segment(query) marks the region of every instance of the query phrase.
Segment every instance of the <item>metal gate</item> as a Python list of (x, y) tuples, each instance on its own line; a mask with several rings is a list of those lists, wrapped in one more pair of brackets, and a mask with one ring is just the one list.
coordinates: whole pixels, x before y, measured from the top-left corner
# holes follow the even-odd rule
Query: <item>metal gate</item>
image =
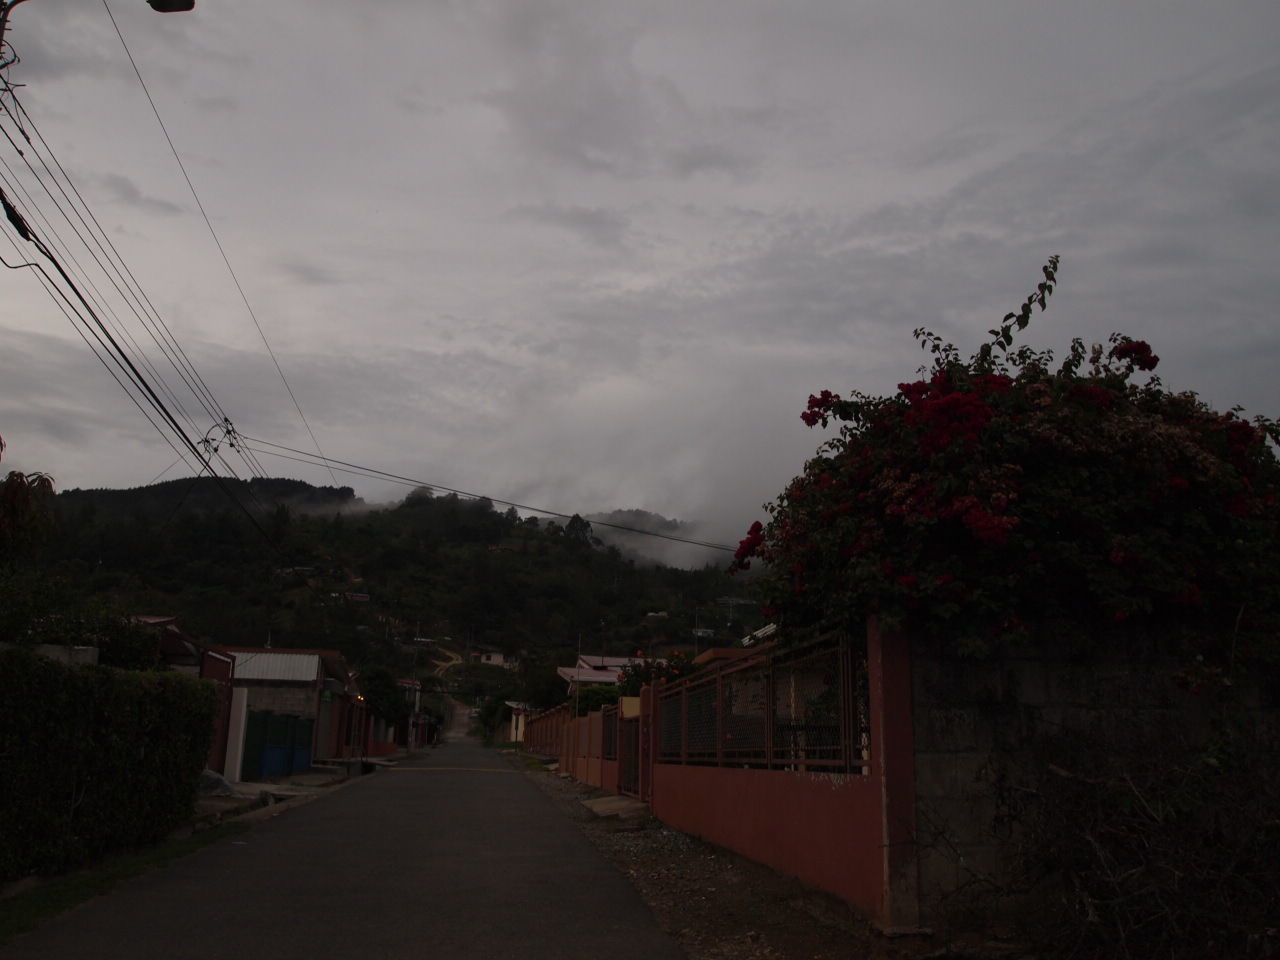
[(265, 711), (249, 711), (247, 720), (241, 779), (247, 781), (284, 776), (310, 769), (312, 760), (312, 744), (315, 723), (313, 719)]
[(622, 719), (619, 746), (619, 788), (622, 793), (636, 798), (640, 798), (640, 718)]

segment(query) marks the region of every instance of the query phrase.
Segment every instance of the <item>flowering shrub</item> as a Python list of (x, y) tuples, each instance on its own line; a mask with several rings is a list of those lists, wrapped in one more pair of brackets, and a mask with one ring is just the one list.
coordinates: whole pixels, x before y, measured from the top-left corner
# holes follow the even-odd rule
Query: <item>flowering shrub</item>
[(641, 687), (680, 679), (689, 675), (693, 669), (686, 655), (679, 651), (675, 651), (660, 659), (643, 658), (642, 651), (636, 651), (637, 659), (624, 666), (618, 676), (618, 688), (621, 696), (634, 696), (639, 695)]
[(1044, 278), (1017, 314), (1010, 313), (970, 359), (926, 329), (915, 330), (916, 340), (933, 355), (933, 364), (890, 396), (817, 394), (801, 416), (807, 425), (844, 424), (772, 505), (768, 525), (754, 524), (734, 557), (739, 570), (758, 557), (770, 568), (760, 582), (764, 601), (791, 624), (856, 623), (873, 614), (883, 621), (952, 638), (965, 652), (982, 653), (1000, 640), (1045, 622), (1178, 628), (1203, 639), (1198, 648), (1210, 655), (1208, 636), (1219, 637), (1217, 655), (1275, 655), (1280, 592), (1274, 575), (1280, 469), (1275, 453), (1276, 422), (1213, 411), (1192, 393), (1169, 392), (1151, 373), (1160, 361), (1147, 343), (1116, 334), (1090, 351), (1078, 338), (1056, 368), (1051, 352), (1013, 346), (1014, 332), (1026, 329), (1036, 304), (1044, 309), (1056, 283), (1057, 257), (1043, 267)]

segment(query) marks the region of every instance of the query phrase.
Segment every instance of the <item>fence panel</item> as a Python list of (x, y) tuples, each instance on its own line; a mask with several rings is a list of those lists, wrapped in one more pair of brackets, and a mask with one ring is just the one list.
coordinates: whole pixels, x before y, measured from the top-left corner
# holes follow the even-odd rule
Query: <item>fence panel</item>
[(658, 747), (657, 762), (865, 774), (869, 772), (865, 648), (829, 637), (803, 647), (761, 655), (759, 659), (732, 662), (679, 683), (661, 688), (657, 697)]
[(640, 790), (640, 718), (622, 719), (620, 726), (620, 741), (619, 746), (620, 758), (619, 789), (622, 793), (638, 798)]
[(604, 706), (602, 710), (603, 732), (603, 738), (602, 755), (603, 759), (613, 761), (618, 759), (618, 709), (616, 705)]

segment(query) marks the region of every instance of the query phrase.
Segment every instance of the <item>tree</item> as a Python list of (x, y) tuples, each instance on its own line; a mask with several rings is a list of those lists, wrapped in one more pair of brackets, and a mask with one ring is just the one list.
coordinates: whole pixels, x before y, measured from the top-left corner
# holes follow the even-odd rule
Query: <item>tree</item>
[(1043, 266), (1044, 278), (1017, 313), (1009, 313), (970, 359), (926, 329), (914, 332), (933, 364), (889, 396), (814, 394), (801, 417), (810, 427), (839, 420), (841, 428), (769, 508), (770, 521), (753, 525), (734, 558), (739, 570), (760, 557), (769, 567), (761, 581), (767, 612), (795, 625), (857, 626), (869, 616), (950, 638), (964, 651), (978, 654), (1031, 628), (1071, 621), (1077, 639), (1135, 627), (1184, 639), (1198, 653), (1217, 662), (1253, 655), (1276, 661), (1280, 589), (1273, 575), (1280, 489), (1276, 422), (1260, 416), (1250, 423), (1235, 409), (1219, 414), (1188, 392), (1169, 392), (1152, 373), (1159, 360), (1147, 343), (1118, 334), (1089, 350), (1078, 338), (1056, 370), (1051, 352), (1013, 346), (1015, 332), (1028, 327), (1034, 305), (1044, 309), (1057, 281), (1058, 257)]
[[(27, 474), (11, 470), (0, 483), (0, 564), (11, 566), (19, 557), (33, 551), (47, 532), (52, 518), (51, 505), (54, 487), (53, 479), (41, 472)], [(0, 437), (0, 460), (6, 447)]]

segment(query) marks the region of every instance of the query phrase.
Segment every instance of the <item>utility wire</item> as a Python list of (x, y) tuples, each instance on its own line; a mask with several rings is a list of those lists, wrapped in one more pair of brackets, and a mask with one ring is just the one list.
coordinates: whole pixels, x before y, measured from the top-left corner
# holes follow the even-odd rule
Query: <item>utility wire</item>
[[(93, 242), (87, 240), (31, 161), (2, 124), (0, 130), (49, 198), (129, 309), (143, 326), (211, 420), (225, 425), (231, 431), (230, 420), (102, 226), (6, 78), (0, 75), (0, 93), (9, 95), (12, 107), (6, 112), (21, 136)], [(65, 242), (60, 243), (63, 253), (76, 267), (125, 338), (129, 340), (138, 356), (195, 431), (199, 430), (174, 391), (152, 363), (76, 259)], [(265, 477), (265, 471), (253, 455), (239, 445), (231, 444), (254, 476)], [(19, 181), (19, 186), (31, 206), (44, 222), (51, 239), (60, 239), (56, 229), (40, 211), (39, 206)], [(103, 256), (94, 252), (95, 245)]]
[[(20, 237), (33, 245), (55, 270), (93, 322), (92, 326), (83, 321), (83, 317), (67, 295), (55, 284), (58, 294), (71, 305), (75, 315), (81, 318), (83, 324), (102, 343), (102, 336), (110, 345), (112, 359), (139, 391), (180, 443), (189, 450), (204, 467), (227, 497), (242, 511), (268, 544), (274, 548), (274, 542), (249, 509), (233, 494), (223, 478), (213, 468), (207, 456), (203, 454), (128, 355), (122, 348), (45, 242), (31, 230), (30, 226), (0, 189), (0, 200), (5, 216)], [(51, 284), (53, 279), (39, 265), (35, 265)]]
[[(48, 217), (6, 160), (0, 158), (5, 173), (0, 173), (0, 181), (16, 195), (21, 194), (25, 200), (28, 209), (43, 227), (50, 244), (68, 263), (68, 270), (78, 278), (100, 313), (111, 318), (114, 331), (130, 343), (140, 361), (158, 382), (161, 389), (193, 428), (195, 424), (176, 394), (165, 379), (154, 366), (128, 329), (53, 225)], [(70, 224), (71, 221), (51, 193), (50, 198)], [(71, 224), (73, 232), (83, 241), (75, 226)], [(8, 137), (8, 131), (0, 127), (0, 131)]]
[[(574, 515), (466, 491), (328, 457), (328, 462), (341, 472), (369, 477), (414, 487), (423, 486), (452, 493), (464, 498), (474, 500), (484, 500), (541, 515), (571, 520)], [(723, 544), (655, 532), (611, 522), (592, 520), (591, 524), (636, 534), (727, 552), (734, 552), (736, 548)], [(246, 441), (275, 449), (258, 449), (258, 453), (302, 463), (314, 463), (314, 454), (254, 437), (242, 437)], [(281, 450), (301, 456), (291, 456), (277, 452)]]
[[(8, 112), (19, 132), (36, 156), (112, 268), (108, 271), (20, 147), (1, 125), (0, 130), (23, 159), (28, 169), (49, 197), (116, 290), (179, 375), (211, 420), (229, 422), (229, 418), (152, 302), (89, 207), (84, 198), (10, 85), (5, 80), (4, 85), (13, 105)], [(143, 361), (161, 381), (171, 397), (177, 398), (134, 341), (134, 345)], [(263, 468), (249, 454), (245, 463), (254, 475), (265, 476)], [(57, 233), (46, 219), (46, 227), (55, 238)], [(63, 181), (75, 196), (75, 201), (68, 195)], [(63, 242), (67, 256), (77, 263)], [(28, 200), (38, 211), (38, 206), (28, 195)], [(84, 214), (92, 221), (93, 227), (86, 223)], [(94, 284), (93, 289), (101, 301), (101, 295)], [(129, 290), (128, 295), (121, 288), (121, 282)], [(50, 169), (50, 161), (58, 173)]]
[[(327, 467), (328, 462), (294, 392), (291, 387), (235, 271), (164, 123), (137, 64), (106, 0), (103, 0), (103, 5), (175, 159), (235, 286), (260, 336), (289, 396), (321, 459)], [(330, 468), (330, 475), (336, 485), (338, 480)]]
[[(191, 469), (191, 465), (186, 459), (186, 454), (176, 446), (171, 438), (155, 420), (103, 356), (95, 348), (84, 331), (77, 325), (75, 307), (67, 302), (65, 296), (40, 264), (31, 262), (11, 264), (0, 258), (0, 263), (11, 269), (30, 268), (36, 270), (42, 284), (50, 296), (94, 355), (162, 438), (178, 456), (177, 462), (182, 462)], [(12, 245), (18, 250), (17, 245), (9, 238)]]

